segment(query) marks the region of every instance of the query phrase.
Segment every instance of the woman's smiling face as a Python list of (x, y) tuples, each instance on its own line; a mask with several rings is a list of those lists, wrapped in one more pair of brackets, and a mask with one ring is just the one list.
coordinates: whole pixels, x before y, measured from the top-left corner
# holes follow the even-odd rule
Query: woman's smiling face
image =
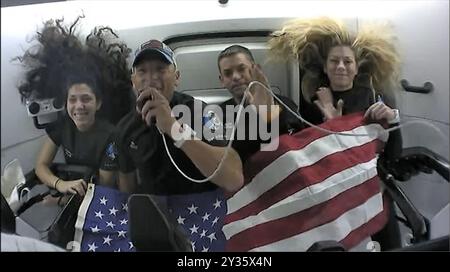
[(101, 101), (97, 100), (97, 99), (93, 91), (87, 84), (82, 83), (80, 84), (75, 84), (70, 87), (68, 91), (67, 102), (67, 111), (70, 117), (80, 131), (86, 131), (94, 124), (96, 112), (101, 106)]
[(354, 53), (352, 49), (348, 46), (336, 46), (331, 48), (327, 57), (326, 63), (324, 67), (324, 71), (327, 75), (329, 79), (331, 87), (333, 91), (343, 91), (353, 88), (353, 81), (358, 71)]

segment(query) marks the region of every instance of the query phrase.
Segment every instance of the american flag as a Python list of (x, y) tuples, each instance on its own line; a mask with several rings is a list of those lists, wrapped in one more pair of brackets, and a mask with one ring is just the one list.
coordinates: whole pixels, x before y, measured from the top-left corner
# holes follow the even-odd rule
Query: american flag
[(223, 221), (226, 214), (226, 202), (221, 188), (217, 190), (199, 193), (182, 195), (174, 195), (166, 197), (167, 207), (176, 221), (182, 228), (190, 239), (193, 251), (200, 252), (224, 251), (225, 247), (225, 238), (222, 231)]
[(87, 191), (79, 210), (77, 220), (75, 226), (75, 240), (80, 246), (80, 251), (87, 252), (107, 252), (136, 251), (130, 239), (128, 231), (128, 210), (127, 201), (129, 195), (113, 189), (98, 185), (89, 184)]
[[(383, 199), (377, 174), (377, 154), (383, 145), (383, 141), (378, 140), (376, 136), (356, 137), (324, 133), (314, 128), (309, 128), (292, 135), (282, 135), (279, 139), (279, 148), (274, 151), (262, 151), (255, 154), (246, 165), (244, 170), (246, 182), (244, 186), (227, 200), (228, 212), (224, 222), (223, 230), (227, 240), (226, 249), (230, 251), (305, 251), (316, 241), (332, 240), (340, 242), (349, 250), (382, 228), (387, 220), (386, 209), (383, 204)], [(321, 127), (335, 131), (360, 133), (372, 133), (383, 128), (378, 124), (365, 124), (361, 113), (344, 116), (322, 124)]]

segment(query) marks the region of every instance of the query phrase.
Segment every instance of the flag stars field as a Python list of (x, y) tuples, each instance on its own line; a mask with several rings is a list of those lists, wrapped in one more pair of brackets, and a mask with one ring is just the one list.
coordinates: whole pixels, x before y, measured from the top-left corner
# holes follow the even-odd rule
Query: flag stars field
[(176, 217), (174, 218), (180, 227), (183, 228), (189, 239), (194, 252), (201, 252), (224, 251), (225, 236), (222, 231), (222, 227), (221, 223), (226, 214), (227, 204), (221, 191), (214, 191), (182, 196), (171, 196), (167, 201), (167, 208)]
[[(129, 222), (127, 202), (129, 195), (120, 191), (98, 185), (89, 186), (82, 204), (80, 207), (76, 224), (76, 229), (75, 241), (80, 242), (80, 251), (91, 252), (116, 252), (137, 251), (127, 235)], [(77, 226), (83, 226), (81, 229)]]

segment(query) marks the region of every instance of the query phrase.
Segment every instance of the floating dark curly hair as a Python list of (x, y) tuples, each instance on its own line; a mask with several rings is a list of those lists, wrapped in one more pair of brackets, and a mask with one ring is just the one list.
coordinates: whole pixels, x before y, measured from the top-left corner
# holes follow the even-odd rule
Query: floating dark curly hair
[(30, 48), (21, 56), (16, 58), (26, 68), (25, 79), (18, 87), (22, 102), (31, 99), (55, 98), (62, 102), (66, 100), (68, 88), (72, 85), (78, 83), (86, 83), (91, 87), (98, 99), (102, 99), (102, 108), (96, 113), (99, 117), (104, 118), (115, 124), (132, 108), (132, 87), (127, 59), (131, 51), (124, 42), (118, 41), (118, 37), (110, 27), (95, 27), (84, 41), (75, 33), (78, 22), (85, 16), (80, 16), (68, 27), (63, 24), (63, 19), (45, 21), (42, 30), (37, 32), (35, 38), (39, 43)]

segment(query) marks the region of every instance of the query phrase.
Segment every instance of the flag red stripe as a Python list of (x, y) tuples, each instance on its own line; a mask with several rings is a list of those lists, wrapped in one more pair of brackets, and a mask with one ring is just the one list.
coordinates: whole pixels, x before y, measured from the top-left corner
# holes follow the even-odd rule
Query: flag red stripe
[(376, 176), (368, 181), (342, 193), (330, 200), (300, 212), (282, 218), (258, 225), (240, 232), (229, 239), (227, 243), (227, 250), (234, 251), (246, 251), (284, 239), (294, 236), (321, 225), (332, 221), (344, 213), (362, 204), (372, 196), (379, 192), (379, 178)]

